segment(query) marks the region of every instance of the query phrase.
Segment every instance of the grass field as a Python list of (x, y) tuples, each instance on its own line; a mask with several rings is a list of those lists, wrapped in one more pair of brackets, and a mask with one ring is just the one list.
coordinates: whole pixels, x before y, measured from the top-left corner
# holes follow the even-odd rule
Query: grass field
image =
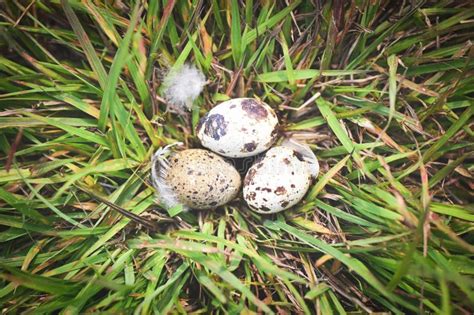
[[(0, 301), (2, 314), (37, 313), (82, 314), (86, 313), (133, 314), (251, 314), (256, 313), (361, 314), (366, 312), (472, 314), (474, 302), (474, 128), (474, 6), (472, 1), (294, 0), (278, 1), (126, 0), (5, 0), (0, 3)], [(151, 156), (156, 149), (180, 140), (188, 147), (200, 147), (193, 131), (200, 117), (221, 101), (244, 96), (260, 98), (276, 110), (283, 128), (281, 135), (307, 141), (320, 160), (321, 173), (302, 203), (292, 209), (273, 215), (260, 215), (249, 210), (241, 198), (214, 211), (170, 213), (156, 204), (149, 176)], [(194, 64), (206, 74), (207, 84), (188, 116), (170, 113), (159, 86), (165, 69), (188, 62)], [(140, 216), (142, 225), (119, 213), (123, 209)], [(157, 228), (147, 227), (145, 222), (154, 222)]]

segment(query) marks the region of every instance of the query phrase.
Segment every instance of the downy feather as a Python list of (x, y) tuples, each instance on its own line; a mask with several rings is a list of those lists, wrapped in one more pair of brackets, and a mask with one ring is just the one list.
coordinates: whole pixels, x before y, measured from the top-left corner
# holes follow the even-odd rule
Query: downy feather
[(292, 149), (301, 155), (303, 158), (309, 165), (311, 172), (312, 177), (315, 178), (318, 176), (319, 172), (319, 163), (314, 153), (308, 145), (298, 142), (296, 140), (289, 138), (291, 139), (285, 139), (282, 143), (281, 145)]
[(152, 158), (151, 177), (153, 185), (156, 191), (155, 195), (158, 202), (168, 209), (181, 205), (185, 211), (188, 208), (181, 203), (180, 203), (175, 193), (170, 185), (166, 181), (167, 177), (167, 173), (170, 166), (167, 157), (169, 155), (171, 147), (177, 145), (182, 145), (181, 141), (166, 146), (157, 150), (154, 154)]
[(201, 93), (206, 82), (206, 78), (202, 72), (192, 64), (185, 64), (179, 67), (170, 69), (163, 79), (163, 87), (164, 97), (168, 103), (170, 109), (179, 113), (183, 113), (190, 110), (195, 100)]

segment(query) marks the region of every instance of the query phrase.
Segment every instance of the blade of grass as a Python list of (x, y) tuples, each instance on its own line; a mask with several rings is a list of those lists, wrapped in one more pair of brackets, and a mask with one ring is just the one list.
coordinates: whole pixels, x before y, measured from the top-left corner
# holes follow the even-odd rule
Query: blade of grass
[[(303, 80), (310, 79), (321, 76), (324, 77), (335, 77), (362, 74), (366, 74), (366, 71), (360, 70), (322, 70), (324, 71), (313, 69), (297, 69), (293, 71), (294, 79), (297, 80)], [(257, 80), (258, 82), (267, 83), (274, 83), (287, 82), (289, 81), (288, 74), (286, 70), (280, 70), (282, 71), (277, 71), (262, 73), (258, 75)]]
[(105, 81), (104, 92), (100, 107), (100, 114), (98, 124), (99, 129), (105, 131), (106, 121), (109, 117), (109, 110), (112, 117), (115, 112), (116, 112), (115, 107), (121, 105), (117, 103), (117, 96), (116, 89), (120, 74), (125, 65), (129, 62), (131, 57), (129, 49), (134, 30), (137, 23), (138, 17), (141, 13), (139, 9), (138, 3), (136, 3), (131, 16), (130, 25), (124, 37), (121, 41), (120, 45), (115, 55), (110, 69)]
[(392, 300), (397, 302), (407, 308), (413, 310), (418, 309), (401, 298), (395, 296), (387, 290), (386, 290), (382, 284), (362, 262), (352, 257), (347, 256), (335, 248), (321, 240), (315, 238), (281, 221), (270, 221), (266, 220), (264, 224), (268, 227), (274, 229), (281, 229), (290, 234), (293, 235), (310, 246), (322, 251), (324, 253), (330, 255), (348, 267), (360, 276), (383, 295), (388, 297)]
[(13, 268), (0, 263), (0, 269), (4, 269), (4, 272), (0, 273), (0, 278), (1, 278), (7, 281), (39, 291), (61, 296), (62, 295), (71, 295), (75, 294), (80, 289), (81, 285), (70, 281), (65, 281), (60, 279), (56, 279), (51, 277), (45, 277), (36, 275)]
[(231, 0), (231, 43), (233, 59), (236, 66), (240, 65), (242, 61), (243, 47), (242, 37), (241, 30), (241, 21), (239, 8), (237, 0)]
[(467, 123), (474, 112), (474, 102), (472, 102), (470, 106), (464, 111), (456, 122), (452, 124), (448, 130), (426, 151), (424, 152), (423, 157), (423, 162), (425, 163), (430, 161), (437, 151), (439, 151), (454, 135), (457, 132)]
[(350, 157), (351, 156), (347, 156), (341, 160), (326, 173), (322, 176), (318, 182), (311, 188), (306, 198), (306, 200), (311, 201), (315, 199), (316, 197), (322, 190), (331, 179), (345, 166)]

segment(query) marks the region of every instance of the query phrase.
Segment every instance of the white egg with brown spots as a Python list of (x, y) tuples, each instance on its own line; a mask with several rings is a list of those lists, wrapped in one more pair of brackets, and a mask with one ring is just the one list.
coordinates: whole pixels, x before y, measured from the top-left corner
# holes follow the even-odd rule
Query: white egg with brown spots
[(200, 121), (197, 127), (197, 135), (203, 146), (221, 155), (234, 158), (246, 157), (258, 154), (270, 148), (275, 141), (277, 136), (278, 119), (272, 108), (263, 102), (250, 98), (238, 98), (226, 101), (212, 108)]
[(154, 167), (160, 167), (159, 175), (155, 173), (154, 185), (157, 190), (158, 199), (169, 207), (175, 206), (180, 203), (187, 208), (196, 209), (212, 209), (227, 203), (236, 197), (241, 186), (241, 180), (240, 175), (233, 165), (220, 156), (212, 152), (201, 149), (189, 149), (172, 154), (163, 164), (163, 160), (159, 158)]
[(304, 160), (302, 156), (292, 148), (281, 146), (271, 148), (266, 152), (264, 157), (253, 165), (246, 174), (243, 187), (243, 196), (248, 205), (255, 211), (261, 213), (274, 213), (282, 211), (295, 205), (301, 201), (310, 187), (313, 175), (310, 164)]

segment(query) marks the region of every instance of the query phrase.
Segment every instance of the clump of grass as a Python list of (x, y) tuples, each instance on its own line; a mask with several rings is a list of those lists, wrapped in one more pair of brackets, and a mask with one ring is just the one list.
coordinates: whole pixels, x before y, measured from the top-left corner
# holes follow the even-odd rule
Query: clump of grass
[[(286, 2), (256, 1), (58, 1), (7, 1), (0, 4), (0, 191), (0, 303), (4, 313), (239, 313), (329, 313), (365, 312), (469, 314), (473, 309), (473, 172), (474, 53), (473, 42), (474, 10), (470, 1), (445, 2), (389, 1), (290, 1)], [(270, 216), (254, 214), (239, 200), (211, 212), (168, 213), (154, 202), (154, 190), (149, 180), (151, 156), (160, 147), (179, 141), (190, 147), (198, 146), (193, 130), (199, 118), (218, 101), (241, 96), (257, 96), (277, 110), (285, 132), (308, 142), (320, 161), (321, 173), (303, 203), (288, 211)], [(191, 118), (166, 112), (166, 100), (160, 92), (160, 70), (170, 64), (181, 65), (193, 61), (209, 81), (192, 109)], [(155, 223), (148, 227), (134, 222), (136, 217)]]

